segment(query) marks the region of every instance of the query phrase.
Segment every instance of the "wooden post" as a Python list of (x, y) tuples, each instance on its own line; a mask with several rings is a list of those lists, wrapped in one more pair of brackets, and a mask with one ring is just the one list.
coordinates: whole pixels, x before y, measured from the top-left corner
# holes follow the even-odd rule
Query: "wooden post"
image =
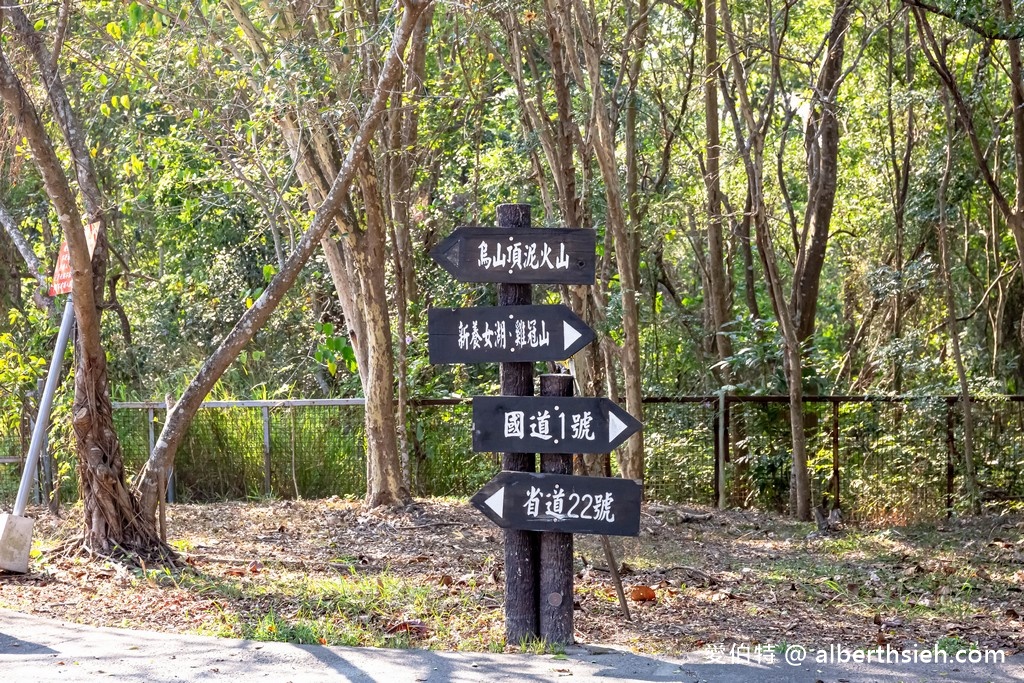
[[(540, 637), (547, 642), (565, 645), (573, 644), (573, 534), (548, 532), (541, 534), (540, 547), (539, 604), (539, 625)], [(568, 397), (573, 395), (573, 376), (568, 374), (545, 374), (540, 376), (540, 396), (559, 397)], [(541, 472), (572, 475), (572, 456), (564, 454), (541, 454)]]
[[(537, 580), (540, 542), (538, 533), (506, 529), (504, 533), (505, 555), (505, 599), (506, 643), (512, 645), (539, 637)], [(533, 396), (533, 363), (525, 362), (500, 363), (500, 391), (502, 395), (517, 396)], [(530, 206), (526, 204), (504, 204), (497, 207), (497, 223), (499, 228), (521, 228), (530, 226)], [(498, 304), (504, 306), (532, 304), (532, 286), (527, 284), (498, 284)], [(536, 472), (536, 459), (533, 453), (504, 453), (502, 457), (503, 470)]]

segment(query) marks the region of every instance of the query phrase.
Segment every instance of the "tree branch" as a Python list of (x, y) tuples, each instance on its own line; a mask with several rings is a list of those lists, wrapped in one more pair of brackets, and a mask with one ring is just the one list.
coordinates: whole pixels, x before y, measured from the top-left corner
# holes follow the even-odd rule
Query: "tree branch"
[[(975, 20), (964, 11), (942, 8), (930, 3), (919, 0), (902, 0), (905, 6), (927, 11), (947, 18), (975, 32), (984, 37), (994, 40), (1011, 40), (1024, 39), (1024, 26), (996, 22), (991, 26), (986, 26)], [(972, 3), (967, 3), (965, 7), (971, 7)]]

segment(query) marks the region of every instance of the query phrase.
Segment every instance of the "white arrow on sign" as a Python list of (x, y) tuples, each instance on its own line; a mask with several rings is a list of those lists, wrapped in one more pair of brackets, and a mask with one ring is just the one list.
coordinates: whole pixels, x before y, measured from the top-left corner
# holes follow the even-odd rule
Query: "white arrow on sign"
[(563, 321), (564, 339), (564, 344), (563, 349), (566, 350), (570, 348), (583, 334), (571, 325), (567, 321)]
[(613, 442), (617, 436), (627, 428), (626, 424), (616, 416), (613, 412), (609, 411), (608, 416), (608, 428), (609, 436), (608, 438), (609, 442)]
[(486, 499), (485, 504), (493, 510), (500, 517), (504, 518), (504, 504), (503, 506), (505, 487), (501, 487), (496, 492)]

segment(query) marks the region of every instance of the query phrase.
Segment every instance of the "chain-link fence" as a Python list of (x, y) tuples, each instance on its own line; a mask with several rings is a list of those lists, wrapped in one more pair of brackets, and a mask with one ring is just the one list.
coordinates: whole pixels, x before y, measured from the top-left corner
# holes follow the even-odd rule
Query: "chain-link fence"
[[(854, 518), (902, 520), (938, 516), (965, 508), (962, 403), (949, 397), (917, 398), (834, 396), (806, 397), (804, 406), (808, 459), (815, 502), (827, 497)], [(292, 497), (361, 496), (364, 492), (366, 447), (360, 399), (265, 402), (208, 402), (197, 415), (177, 453), (170, 498), (190, 502), (263, 496)], [(714, 503), (721, 499), (729, 505), (784, 509), (788, 502), (791, 450), (789, 407), (787, 397), (700, 396), (680, 398), (648, 397), (645, 402), (646, 497), (655, 500)], [(499, 456), (471, 451), (472, 411), (468, 400), (415, 400), (409, 407), (407, 446), (410, 485), (416, 496), (467, 496), (475, 492), (501, 468)], [(984, 501), (991, 505), (1023, 505), (1024, 493), (1024, 396), (974, 400), (974, 458)], [(167, 415), (163, 404), (134, 403), (116, 405), (115, 420), (129, 474), (144, 464)], [(27, 444), (22, 434), (0, 431), (0, 505), (13, 502)], [(65, 479), (58, 488), (64, 501), (77, 499), (72, 468), (64, 466)], [(56, 459), (70, 462), (68, 453), (57, 453)]]
[[(965, 467), (962, 402), (953, 397), (912, 398), (860, 396), (805, 397), (804, 416), (810, 477), (815, 502), (825, 498), (855, 518), (905, 520), (962, 511), (967, 506), (963, 478)], [(782, 509), (788, 504), (791, 446), (789, 405), (787, 397), (727, 397), (726, 429), (719, 442), (725, 444), (727, 497), (731, 503)], [(1024, 397), (1010, 396), (971, 401), (974, 428), (973, 455), (982, 502), (993, 507), (1024, 507), (1024, 451), (1021, 434), (1024, 427)]]

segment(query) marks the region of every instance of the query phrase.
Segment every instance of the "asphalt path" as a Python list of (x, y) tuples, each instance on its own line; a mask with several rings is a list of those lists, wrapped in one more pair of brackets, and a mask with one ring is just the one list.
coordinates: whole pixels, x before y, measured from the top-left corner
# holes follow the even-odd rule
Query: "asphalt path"
[[(934, 681), (965, 683), (1019, 683), (1024, 680), (1024, 657), (1008, 657), (1000, 664), (941, 663), (815, 662), (815, 656), (828, 658), (829, 654), (810, 651), (802, 662), (775, 661), (772, 665), (744, 653), (739, 658), (728, 652), (699, 652), (680, 657), (641, 656), (617, 649), (594, 646), (571, 646), (564, 655), (495, 654), (314, 646), (91, 627), (0, 609), (0, 682), (146, 681), (156, 683), (190, 681), (338, 681), (354, 683), (556, 681), (596, 683), (650, 681), (680, 681), (690, 683), (800, 682), (847, 683)], [(834, 659), (852, 655), (848, 651), (831, 653)], [(793, 650), (791, 660), (799, 659), (800, 650)]]

